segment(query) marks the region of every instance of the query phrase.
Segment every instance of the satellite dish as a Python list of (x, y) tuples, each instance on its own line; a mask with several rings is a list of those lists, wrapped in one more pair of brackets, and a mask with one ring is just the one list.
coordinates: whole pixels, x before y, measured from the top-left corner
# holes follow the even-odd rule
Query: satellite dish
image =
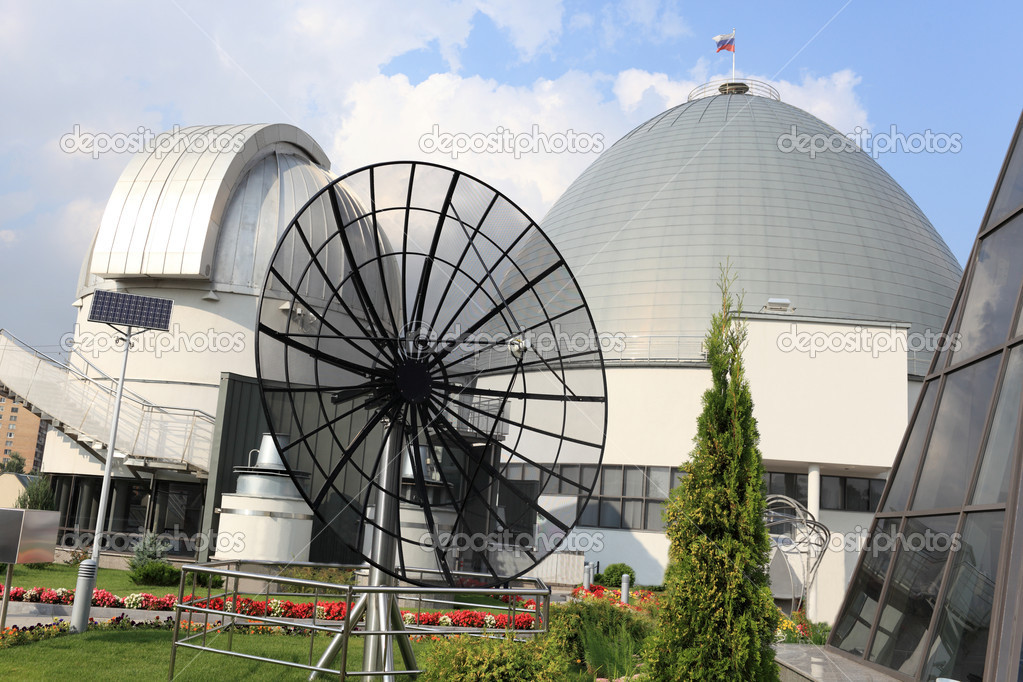
[(579, 518), (594, 487), (605, 441), (606, 384), (599, 340), (583, 295), (562, 256), (533, 220), (497, 190), (465, 173), (430, 163), (394, 162), (368, 166), (339, 178), (313, 196), (288, 225), (272, 255), (260, 300), (255, 356), (263, 408), (288, 471), (311, 473), (298, 487), (325, 529), (377, 571), (409, 583), (496, 586), (529, 571), (560, 545)]

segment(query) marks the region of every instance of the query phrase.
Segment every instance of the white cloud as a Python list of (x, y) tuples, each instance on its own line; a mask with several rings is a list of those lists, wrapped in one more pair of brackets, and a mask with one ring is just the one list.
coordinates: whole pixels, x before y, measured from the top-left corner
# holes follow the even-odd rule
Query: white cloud
[(561, 34), (564, 9), (561, 0), (554, 2), (547, 0), (522, 0), (513, 3), (490, 0), (484, 0), (477, 5), (498, 26), (509, 31), (513, 43), (523, 59), (530, 60), (542, 49), (553, 45)]
[(597, 157), (597, 153), (527, 153), (516, 158), (512, 150), (501, 153), (465, 153), (454, 159), (439, 152), (427, 153), (420, 149), (420, 140), (436, 128), (441, 134), (496, 135), (501, 128), (516, 134), (532, 134), (534, 124), (543, 135), (569, 134), (601, 135), (604, 149), (629, 127), (616, 102), (602, 101), (598, 77), (571, 71), (556, 80), (539, 80), (528, 86), (510, 86), (477, 77), (463, 77), (452, 74), (438, 74), (413, 87), (404, 76), (377, 76), (353, 87), (350, 92), (350, 110), (333, 139), (336, 170), (355, 168), (368, 163), (393, 159), (422, 159), (460, 168), (500, 188), (537, 220), (582, 170)]
[(17, 233), (12, 230), (0, 230), (0, 245), (6, 245), (13, 244), (17, 239)]
[(781, 91), (783, 100), (812, 114), (844, 133), (851, 133), (856, 127), (869, 128), (866, 111), (854, 89), (862, 79), (849, 69), (845, 69), (827, 76), (816, 77), (804, 75), (800, 84), (793, 84), (786, 81), (778, 81), (772, 84)]

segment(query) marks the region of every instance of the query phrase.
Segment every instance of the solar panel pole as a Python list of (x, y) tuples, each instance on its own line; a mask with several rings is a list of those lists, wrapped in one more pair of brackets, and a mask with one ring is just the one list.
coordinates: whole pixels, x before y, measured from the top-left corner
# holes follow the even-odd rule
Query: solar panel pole
[(106, 511), (110, 488), (117, 430), (132, 336), (132, 328), (128, 326), (124, 338), (125, 346), (121, 372), (117, 385), (108, 443), (104, 474), (99, 503), (97, 523), (93, 541), (93, 549), (91, 558), (81, 562), (77, 582), (70, 627), (72, 631), (80, 633), (87, 631), (93, 590), (95, 586), (102, 535), (105, 529)]

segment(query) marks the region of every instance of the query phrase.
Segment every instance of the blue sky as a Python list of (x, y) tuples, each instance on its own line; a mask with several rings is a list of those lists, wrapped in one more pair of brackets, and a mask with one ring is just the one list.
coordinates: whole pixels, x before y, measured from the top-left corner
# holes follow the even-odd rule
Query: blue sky
[(322, 144), (338, 173), (375, 161), (414, 157), (457, 166), (499, 187), (538, 219), (595, 154), (462, 155), (456, 160), (420, 150), (420, 139), (435, 126), (446, 132), (529, 131), (534, 124), (549, 133), (571, 130), (602, 136), (609, 144), (651, 116), (681, 102), (695, 85), (731, 72), (730, 54), (715, 54), (712, 36), (737, 28), (737, 74), (773, 83), (784, 100), (816, 115), (845, 133), (864, 127), (876, 133), (958, 135), (959, 152), (885, 153), (877, 159), (921, 207), (962, 263), (966, 259), (1023, 103), (1019, 72), (1023, 48), (1014, 36), (1023, 18), (1021, 3), (744, 2), (722, 3), (643, 2), (387, 2), (207, 3), (184, 0), (144, 3), (125, 1), (65, 5), (59, 12), (47, 4), (0, 1), (0, 79), (7, 95), (0, 116), (6, 133), (0, 140), (0, 261), (8, 294), (0, 313), (0, 326), (41, 347), (54, 349), (73, 323), (75, 286), (82, 261), (116, 179), (128, 161), (126, 154), (91, 155), (61, 152), (60, 139), (74, 129), (110, 135), (209, 123), (288, 122), (303, 128)]

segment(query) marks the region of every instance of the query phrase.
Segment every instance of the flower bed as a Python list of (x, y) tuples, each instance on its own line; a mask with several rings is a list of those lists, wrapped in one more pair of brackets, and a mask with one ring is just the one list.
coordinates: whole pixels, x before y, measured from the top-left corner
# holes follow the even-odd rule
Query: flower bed
[(576, 587), (572, 592), (573, 597), (579, 599), (601, 599), (606, 600), (617, 606), (639, 610), (646, 605), (652, 605), (656, 603), (656, 597), (650, 590), (629, 590), (630, 601), (628, 605), (621, 602), (621, 589), (612, 589), (595, 583), (589, 590), (582, 586)]
[[(272, 599), (265, 601), (246, 598), (206, 598), (194, 595), (184, 597), (184, 602), (198, 607), (242, 615), (265, 616), (300, 619), (310, 619), (315, 616), (319, 620), (344, 620), (347, 606), (344, 601), (296, 602), (288, 600)], [(402, 611), (405, 624), (453, 627), (481, 627), (504, 629), (509, 628), (509, 614), (459, 610), (445, 613), (437, 613)], [(92, 606), (159, 611), (172, 611), (176, 600), (176, 595), (170, 594), (160, 597), (147, 593), (134, 593), (121, 598), (103, 589), (93, 589)], [(16, 587), (11, 589), (10, 601), (36, 602), (71, 605), (74, 599), (74, 590), (62, 588), (55, 590), (38, 587), (27, 589)], [(528, 613), (516, 613), (511, 622), (517, 630), (533, 628), (535, 617)], [(522, 608), (535, 610), (535, 602), (529, 599)]]

